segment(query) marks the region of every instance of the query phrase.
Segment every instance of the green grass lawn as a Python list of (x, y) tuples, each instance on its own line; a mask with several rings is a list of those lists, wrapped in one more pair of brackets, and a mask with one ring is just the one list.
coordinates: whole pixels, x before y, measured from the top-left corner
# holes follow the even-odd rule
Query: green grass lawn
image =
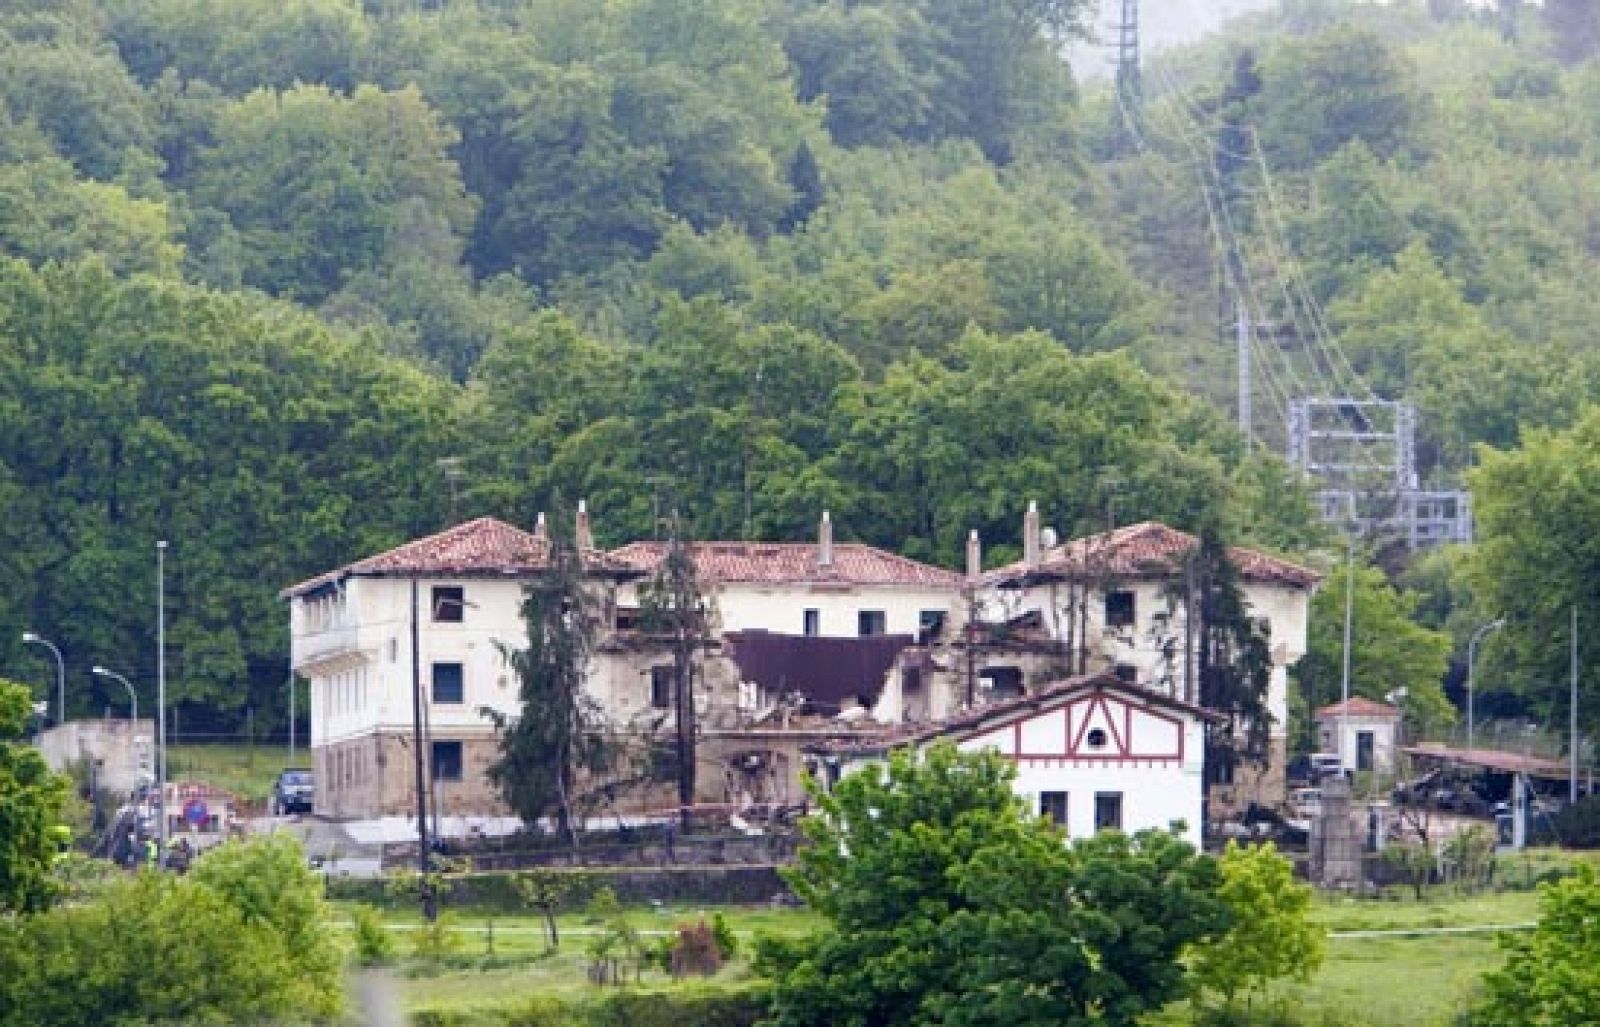
[[(1267, 998), (1295, 1010), (1302, 1023), (1372, 1027), (1448, 1024), (1473, 1001), (1482, 973), (1503, 961), (1494, 932), (1345, 937), (1348, 932), (1427, 930), (1529, 923), (1536, 915), (1537, 894), (1527, 891), (1461, 895), (1436, 888), (1421, 902), (1399, 893), (1382, 899), (1319, 898), (1312, 915), (1330, 931), (1324, 964), (1308, 983), (1276, 986)], [(493, 956), (488, 953), (486, 918), (481, 913), (453, 916), (462, 941), (449, 967), (429, 969), (408, 958), (394, 976), (406, 1010), (448, 1010), (461, 1014), (486, 1013), (540, 994), (578, 1001), (597, 990), (586, 980), (587, 945), (601, 929), (599, 922), (578, 912), (557, 918), (563, 941), (558, 953), (547, 953), (541, 919), (524, 915), (496, 918)], [(757, 933), (793, 935), (815, 929), (822, 921), (809, 911), (760, 907), (670, 907), (631, 909), (628, 915), (635, 928), (650, 939), (720, 910), (742, 942), (742, 953), (714, 979), (718, 985), (734, 986), (750, 977), (748, 951)], [(402, 955), (412, 952), (411, 931), (420, 919), (411, 909), (385, 912), (385, 920), (396, 927)], [(1180, 1004), (1151, 1019), (1152, 1024), (1176, 1026), (1190, 1022), (1188, 1009)], [(645, 972), (643, 983), (648, 989), (679, 986), (660, 972)]]
[[(198, 779), (231, 792), (243, 799), (255, 802), (265, 802), (279, 773), (287, 766), (285, 748), (278, 746), (250, 746), (234, 744), (207, 744), (203, 745), (169, 745), (167, 759), (169, 780)], [(310, 756), (302, 750), (297, 753), (297, 761), (304, 766)]]

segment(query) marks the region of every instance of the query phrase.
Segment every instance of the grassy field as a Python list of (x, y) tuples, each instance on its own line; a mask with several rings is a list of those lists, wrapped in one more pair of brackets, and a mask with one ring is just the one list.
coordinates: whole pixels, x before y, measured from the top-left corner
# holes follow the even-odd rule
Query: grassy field
[[(278, 775), (286, 766), (286, 749), (281, 746), (249, 746), (238, 744), (207, 744), (203, 745), (169, 745), (167, 758), (169, 779), (197, 779), (227, 790), (243, 799), (255, 802), (265, 802)], [(306, 765), (308, 755), (303, 750), (296, 755), (300, 765)]]
[[(1420, 902), (1398, 893), (1384, 899), (1322, 898), (1316, 904), (1314, 918), (1329, 930), (1324, 965), (1308, 983), (1280, 985), (1267, 1000), (1288, 1005), (1303, 1023), (1395, 1027), (1451, 1023), (1473, 999), (1482, 973), (1503, 961), (1493, 928), (1528, 923), (1535, 917), (1537, 897), (1531, 890), (1457, 896), (1437, 888)], [(559, 917), (562, 944), (558, 953), (546, 953), (542, 921), (528, 915), (495, 919), (493, 953), (488, 952), (487, 922), (482, 915), (453, 918), (461, 944), (446, 966), (429, 968), (408, 959), (394, 976), (400, 1000), (406, 1010), (448, 1010), (462, 1014), (495, 1009), (536, 994), (578, 998), (595, 990), (585, 977), (588, 944), (602, 929), (599, 922), (580, 913)], [(795, 934), (813, 930), (821, 921), (808, 911), (729, 907), (720, 909), (742, 942), (742, 953), (715, 980), (729, 985), (749, 978), (748, 951), (756, 933)], [(714, 912), (695, 908), (642, 908), (629, 911), (630, 922), (648, 940)], [(410, 953), (417, 914), (399, 910), (385, 915), (398, 934), (402, 953)], [(1188, 1008), (1177, 1006), (1152, 1019), (1151, 1024), (1174, 1027), (1192, 1020)], [(663, 973), (645, 972), (645, 987), (673, 987)]]

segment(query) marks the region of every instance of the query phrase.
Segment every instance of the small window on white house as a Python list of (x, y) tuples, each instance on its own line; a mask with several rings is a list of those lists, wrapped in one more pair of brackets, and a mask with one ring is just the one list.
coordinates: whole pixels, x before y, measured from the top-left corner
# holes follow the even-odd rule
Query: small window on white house
[(881, 610), (860, 610), (858, 614), (858, 635), (862, 637), (881, 636), (887, 634), (886, 619), (886, 612)]
[(464, 702), (464, 672), (463, 665), (459, 663), (434, 663), (432, 667), (433, 675), (432, 702), (442, 704), (458, 704)]
[(1105, 748), (1108, 742), (1107, 733), (1102, 728), (1093, 728), (1087, 733), (1086, 742), (1089, 747), (1096, 750)]
[(674, 670), (672, 666), (663, 665), (650, 668), (651, 688), (651, 706), (656, 709), (667, 709), (672, 707), (675, 690), (674, 685)]
[(1062, 827), (1067, 826), (1068, 793), (1057, 791), (1047, 791), (1039, 794), (1039, 815)]
[(1105, 626), (1110, 628), (1132, 627), (1135, 622), (1135, 595), (1132, 591), (1120, 590), (1106, 593), (1104, 602), (1105, 608)]
[(1123, 821), (1123, 792), (1102, 792), (1095, 795), (1095, 830), (1121, 830)]
[(463, 779), (463, 754), (461, 741), (434, 741), (431, 746), (431, 757), (432, 779), (436, 781), (459, 781)]
[(464, 612), (466, 605), (463, 588), (459, 587), (435, 586), (432, 590), (431, 608), (433, 621), (439, 623), (460, 623), (464, 621)]
[(803, 636), (812, 637), (820, 635), (820, 609), (808, 608), (803, 610)]

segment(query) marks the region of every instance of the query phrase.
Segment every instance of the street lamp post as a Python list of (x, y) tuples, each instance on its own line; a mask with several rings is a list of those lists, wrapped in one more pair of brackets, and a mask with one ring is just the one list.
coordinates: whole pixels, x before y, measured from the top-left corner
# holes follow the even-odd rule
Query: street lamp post
[(131, 682), (123, 675), (102, 666), (97, 665), (91, 668), (92, 674), (113, 679), (123, 684), (129, 694), (131, 711), (130, 719), (136, 727), (138, 719), (137, 695)]
[(1475, 683), (1474, 679), (1475, 667), (1475, 651), (1478, 644), (1485, 635), (1491, 631), (1504, 627), (1505, 618), (1499, 618), (1480, 626), (1474, 631), (1469, 640), (1466, 688), (1467, 696), (1467, 746), (1469, 750), (1475, 748)]
[(133, 781), (137, 784), (140, 778), (138, 708), (136, 691), (127, 677), (102, 666), (97, 665), (90, 668), (93, 675), (111, 678), (123, 684), (129, 694), (130, 702), (130, 750), (133, 754)]
[(48, 648), (53, 655), (57, 665), (58, 703), (58, 713), (57, 726), (65, 722), (65, 669), (63, 656), (58, 648), (51, 642), (34, 632), (28, 631), (23, 633), (22, 640), (26, 644), (36, 644)]
[(157, 866), (164, 865), (168, 842), (167, 810), (165, 806), (167, 777), (165, 720), (165, 625), (164, 560), (167, 543), (164, 539), (156, 541), (157, 568), (157, 757), (156, 761), (158, 824), (158, 848)]

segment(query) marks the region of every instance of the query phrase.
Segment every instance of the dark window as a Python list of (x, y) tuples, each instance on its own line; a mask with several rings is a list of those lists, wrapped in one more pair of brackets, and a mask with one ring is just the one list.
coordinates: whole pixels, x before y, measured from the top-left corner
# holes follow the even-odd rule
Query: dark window
[(1042, 792), (1039, 797), (1039, 810), (1040, 816), (1048, 819), (1058, 826), (1067, 827), (1068, 792)]
[(984, 681), (990, 701), (1021, 697), (1024, 693), (1022, 669), (1012, 666), (998, 666), (986, 668), (980, 672), (979, 677)]
[(1108, 741), (1106, 732), (1100, 728), (1093, 728), (1087, 734), (1086, 740), (1089, 747), (1095, 749), (1100, 749), (1105, 747)]
[(458, 704), (464, 702), (464, 675), (462, 663), (434, 663), (432, 676), (433, 680), (432, 700), (436, 703)]
[(461, 741), (434, 741), (431, 746), (432, 779), (436, 781), (460, 781), (463, 777), (463, 746)]
[(813, 637), (820, 635), (820, 610), (808, 608), (803, 611), (803, 635)]
[(651, 706), (657, 709), (667, 709), (672, 707), (675, 690), (674, 685), (674, 668), (670, 666), (655, 666), (650, 669), (651, 685)]
[(632, 631), (638, 629), (640, 612), (637, 607), (618, 606), (615, 612), (615, 631)]
[(943, 635), (946, 619), (946, 612), (941, 610), (924, 610), (919, 612), (919, 643), (925, 645), (939, 638)]
[(880, 610), (863, 610), (858, 612), (858, 635), (864, 637), (883, 635), (887, 633), (885, 612)]
[(1127, 664), (1117, 664), (1114, 669), (1114, 675), (1120, 680), (1131, 683), (1137, 683), (1138, 675), (1137, 667)]
[(1110, 829), (1120, 830), (1122, 826), (1123, 812), (1123, 794), (1119, 792), (1113, 793), (1097, 793), (1095, 799), (1095, 831)]
[(1130, 591), (1116, 591), (1107, 593), (1105, 597), (1105, 626), (1110, 627), (1127, 627), (1135, 624), (1135, 594)]
[(1370, 771), (1374, 769), (1375, 735), (1370, 731), (1359, 731), (1356, 736), (1357, 748), (1357, 771)]
[(437, 586), (432, 589), (432, 600), (431, 605), (433, 621), (443, 623), (461, 623), (464, 619), (465, 602), (463, 588)]

